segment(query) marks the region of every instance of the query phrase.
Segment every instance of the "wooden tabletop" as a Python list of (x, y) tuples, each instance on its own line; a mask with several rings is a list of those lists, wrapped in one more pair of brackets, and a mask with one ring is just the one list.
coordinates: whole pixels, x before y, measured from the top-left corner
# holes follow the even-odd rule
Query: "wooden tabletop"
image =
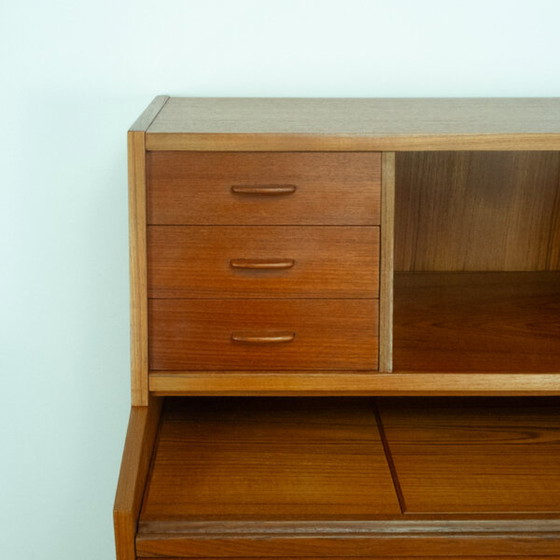
[(379, 99), (345, 98), (170, 98), (161, 96), (154, 103), (160, 110), (146, 127), (148, 150), (176, 149), (271, 150), (376, 150), (517, 149), (560, 150), (560, 98), (383, 98)]

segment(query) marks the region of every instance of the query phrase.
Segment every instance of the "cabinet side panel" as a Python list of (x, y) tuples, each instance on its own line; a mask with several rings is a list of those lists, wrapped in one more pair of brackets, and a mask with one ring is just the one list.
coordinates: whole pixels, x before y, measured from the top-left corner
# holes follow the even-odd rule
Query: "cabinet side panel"
[(133, 406), (145, 406), (148, 402), (148, 339), (147, 284), (146, 243), (145, 150), (145, 133), (140, 131), (130, 131), (128, 135), (129, 179), (129, 232), (130, 254), (130, 302), (131, 324), (131, 397)]
[(379, 342), (380, 346), (379, 355), (379, 372), (392, 372), (392, 361), (393, 285), (394, 238), (395, 156), (394, 152), (382, 153), (381, 217), (381, 240), (380, 273)]
[(136, 527), (149, 468), (161, 410), (162, 399), (152, 398), (148, 407), (133, 407), (131, 410), (113, 512), (116, 550), (117, 560), (136, 560), (135, 543)]

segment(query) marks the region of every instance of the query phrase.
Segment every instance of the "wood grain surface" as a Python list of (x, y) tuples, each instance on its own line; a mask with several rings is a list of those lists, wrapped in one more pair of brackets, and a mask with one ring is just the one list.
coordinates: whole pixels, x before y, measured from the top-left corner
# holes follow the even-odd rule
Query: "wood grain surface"
[(560, 366), (560, 272), (504, 272), (496, 273), (395, 273), (394, 295), (394, 372), (508, 372), (559, 373)]
[(132, 131), (146, 131), (171, 97), (165, 95), (161, 95), (155, 97), (148, 107), (143, 112), (133, 124), (129, 130)]
[[(560, 553), (560, 469), (560, 401), (556, 399), (375, 399), (247, 399), (168, 399), (138, 527), (137, 552), (140, 556), (253, 557), (357, 556), (377, 558), (522, 557), (555, 556)], [(404, 516), (399, 507), (383, 451), (383, 438), (404, 497)], [(375, 419), (375, 407), (380, 411), (381, 435)]]
[(241, 536), (225, 535), (208, 539), (197, 536), (176, 534), (162, 535), (138, 535), (137, 540), (137, 551), (142, 556), (182, 556), (205, 557), (209, 556), (228, 557), (249, 556), (255, 558), (274, 557), (278, 558), (303, 557), (356, 557), (356, 551), (364, 558), (372, 557), (381, 560), (399, 560), (404, 557), (435, 558), (446, 560), (465, 557), (475, 558), (484, 557), (515, 557), (526, 560), (537, 555), (548, 556), (550, 560), (557, 560), (560, 550), (557, 533), (527, 535), (523, 532), (494, 535), (460, 533), (455, 535), (433, 533), (428, 535), (411, 535), (404, 532), (399, 534), (371, 535), (341, 534), (327, 538), (321, 535), (313, 534), (282, 536), (270, 535), (263, 539), (261, 535)]
[(150, 477), (139, 523), (139, 532), (158, 532), (190, 521), (239, 519), (243, 520), (338, 519), (359, 515), (365, 517), (400, 513), (370, 402), (356, 400), (334, 403), (328, 399), (250, 399), (177, 399), (169, 401), (158, 440), (156, 457)]
[(560, 517), (560, 399), (527, 399), (418, 399), (378, 400), (385, 434), (404, 497), (405, 513), (475, 513), (548, 512)]
[[(218, 226), (150, 226), (148, 233), (148, 293), (151, 298), (372, 298), (378, 297), (379, 272), (379, 227), (293, 227), (255, 226), (250, 227)], [(246, 260), (248, 265), (256, 259), (263, 267), (284, 261), (288, 268), (240, 268)]]
[(560, 237), (558, 223), (560, 212), (560, 152), (415, 152), (397, 154), (396, 163), (395, 256), (395, 271), (513, 271), (556, 270), (560, 268)]
[(379, 361), (379, 371), (384, 372), (391, 372), (393, 366), (392, 361), (393, 347), (393, 279), (394, 257), (394, 223), (395, 201), (395, 153), (383, 153), (382, 158), (382, 182), (381, 231), (380, 281), (379, 338), (380, 342)]
[(146, 406), (148, 401), (147, 314), (146, 221), (146, 159), (145, 132), (169, 100), (169, 96), (157, 96), (133, 124), (127, 135), (128, 153), (128, 191), (129, 213), (129, 257), (130, 279), (130, 303), (131, 399), (133, 406)]
[(430, 395), (447, 396), (459, 395), (480, 396), (510, 396), (514, 395), (539, 396), (560, 395), (560, 375), (525, 372), (517, 374), (482, 374), (474, 372), (460, 373), (447, 372), (435, 373), (379, 373), (371, 371), (357, 373), (347, 371), (313, 372), (294, 369), (288, 372), (228, 371), (226, 376), (223, 371), (192, 371), (154, 372), (149, 375), (150, 390), (159, 395), (216, 395), (333, 396), (337, 395), (356, 396), (370, 395), (395, 396), (426, 396)]
[[(380, 153), (227, 153), (151, 152), (147, 159), (148, 185), (148, 220), (150, 224), (205, 225), (379, 225), (380, 205)], [(294, 193), (275, 195), (237, 194), (231, 191), (234, 186), (270, 187), (289, 185), (297, 187)]]
[[(377, 316), (378, 300), (150, 300), (150, 370), (214, 369), (233, 370), (304, 369), (308, 370), (337, 368), (351, 370), (376, 369), (378, 361)], [(232, 334), (237, 333), (272, 335), (281, 332), (295, 333), (293, 342), (270, 344), (246, 344), (233, 341)]]
[(117, 560), (135, 560), (135, 540), (137, 524), (156, 435), (160, 416), (162, 399), (152, 397), (149, 402), (149, 406), (141, 407), (132, 407), (128, 427), (113, 511), (116, 550)]
[(559, 98), (493, 99), (470, 99), (458, 98), (436, 99), (307, 99), (171, 98), (148, 131), (147, 144), (149, 150), (283, 150), (367, 150), (372, 151), (435, 150), (560, 150), (560, 102)]
[[(472, 560), (476, 558), (476, 560), (520, 560), (520, 556), (501, 556), (459, 556), (453, 556), (453, 560)], [(397, 557), (393, 557), (392, 560), (425, 560), (433, 558), (433, 556), (408, 556), (406, 557), (401, 556)], [(521, 560), (554, 560), (549, 556), (523, 556)], [(374, 559), (379, 560), (379, 556), (359, 556), (357, 557), (353, 557), (361, 560), (370, 560)], [(338, 557), (330, 556), (329, 555), (328, 560), (348, 560), (348, 556), (336, 556)], [(236, 560), (255, 560), (255, 557), (236, 557)], [(325, 557), (306, 557), (306, 560), (325, 560)], [(166, 556), (166, 560), (184, 560), (184, 556), (183, 558)], [(196, 560), (217, 560), (217, 558), (199, 557)], [(138, 560), (148, 560), (148, 557), (139, 557)], [(284, 558), (289, 560), (289, 556)]]
[(148, 363), (147, 290), (146, 203), (145, 180), (145, 133), (141, 131), (130, 131), (128, 135), (128, 193), (129, 215), (129, 258), (130, 280), (130, 312), (131, 396), (132, 404), (136, 406), (146, 406), (148, 402)]
[[(560, 135), (560, 99), (189, 99), (157, 97), (129, 131), (132, 396), (132, 408), (114, 510), (117, 560), (155, 557), (213, 559), (318, 558), (498, 560), (560, 558)], [(502, 395), (498, 398), (434, 398), (434, 395)], [(513, 394), (559, 395), (554, 398), (506, 398)], [(379, 395), (431, 395), (427, 398), (384, 398)], [(186, 395), (166, 400), (162, 417), (160, 395)]]

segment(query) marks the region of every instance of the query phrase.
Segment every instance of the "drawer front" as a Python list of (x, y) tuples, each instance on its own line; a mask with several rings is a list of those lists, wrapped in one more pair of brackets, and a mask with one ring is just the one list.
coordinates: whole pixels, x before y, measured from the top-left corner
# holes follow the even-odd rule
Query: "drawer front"
[(379, 225), (380, 207), (380, 169), (381, 157), (378, 153), (241, 153), (182, 152), (148, 152), (147, 157), (148, 224), (219, 225)]
[(270, 226), (266, 227), (148, 226), (148, 288), (150, 298), (237, 298), (241, 297), (262, 298), (373, 298), (378, 297), (379, 227), (278, 227)]
[(179, 370), (316, 370), (370, 370), (378, 368), (378, 300), (160, 300), (149, 301), (149, 351), (150, 371)]

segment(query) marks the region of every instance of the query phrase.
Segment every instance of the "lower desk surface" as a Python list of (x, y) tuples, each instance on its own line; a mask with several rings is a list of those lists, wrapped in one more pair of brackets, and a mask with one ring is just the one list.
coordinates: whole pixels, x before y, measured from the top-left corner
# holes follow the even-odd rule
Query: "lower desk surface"
[(180, 398), (165, 402), (138, 525), (136, 548), (139, 557), (237, 557), (360, 556), (369, 558), (444, 557), (560, 557), (560, 398), (493, 399), (489, 398)]

